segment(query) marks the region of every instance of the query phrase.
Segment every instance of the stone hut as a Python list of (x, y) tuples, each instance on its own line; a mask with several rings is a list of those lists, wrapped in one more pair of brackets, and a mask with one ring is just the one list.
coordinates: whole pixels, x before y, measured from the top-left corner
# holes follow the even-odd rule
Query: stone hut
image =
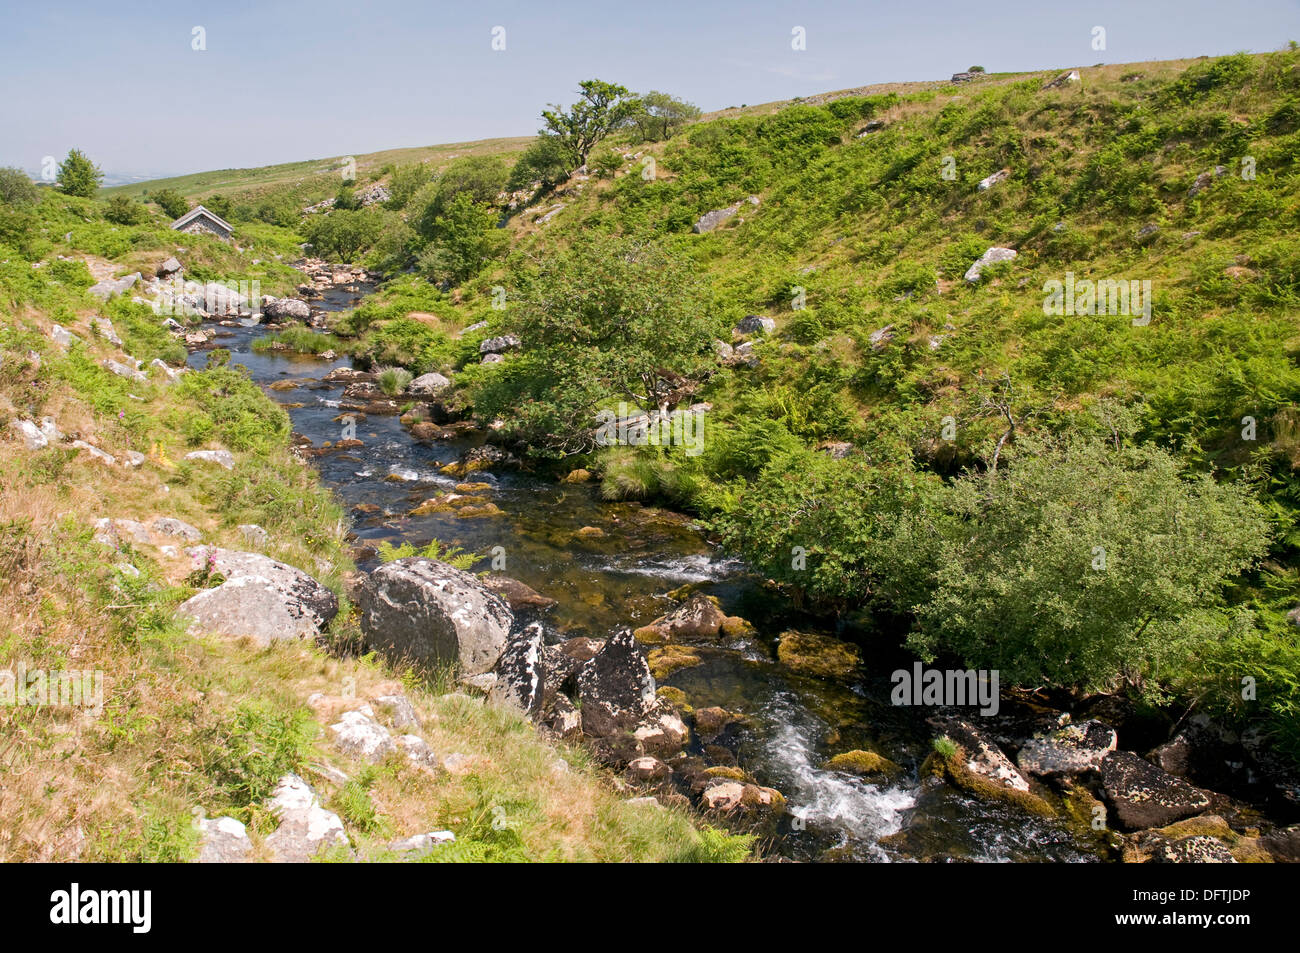
[(223, 219), (200, 204), (179, 218), (170, 225), (172, 229), (189, 234), (209, 234), (214, 235), (224, 241), (229, 240), (233, 233), (233, 227)]

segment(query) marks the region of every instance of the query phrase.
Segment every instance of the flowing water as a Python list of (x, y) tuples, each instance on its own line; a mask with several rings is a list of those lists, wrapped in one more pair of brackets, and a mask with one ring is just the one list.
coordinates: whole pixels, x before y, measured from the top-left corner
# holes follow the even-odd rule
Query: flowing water
[[(683, 689), (694, 707), (718, 706), (747, 717), (717, 739), (756, 780), (784, 792), (790, 809), (766, 850), (799, 859), (896, 860), (923, 859), (1022, 860), (1089, 860), (1092, 856), (1061, 827), (997, 805), (983, 804), (949, 789), (918, 784), (917, 770), (933, 735), (919, 712), (890, 705), (888, 676), (902, 658), (867, 658), (862, 678), (842, 684), (795, 674), (775, 662), (775, 637), (790, 626), (815, 631), (816, 622), (800, 616), (736, 560), (722, 556), (688, 517), (643, 505), (602, 503), (592, 486), (558, 484), (516, 471), (479, 471), (458, 480), (440, 474), (437, 468), (460, 458), (482, 438), (419, 444), (393, 416), (357, 416), (356, 436), (364, 446), (324, 454), (313, 460), (324, 481), (351, 511), (359, 544), (441, 541), (484, 556), (501, 546), (507, 573), (559, 602), (540, 615), (552, 641), (580, 635), (604, 637), (617, 627), (645, 625), (674, 605), (664, 594), (688, 583), (719, 599), (725, 612), (753, 622), (757, 636), (721, 647), (699, 647), (702, 664), (675, 672), (660, 683)], [(288, 408), (295, 431), (320, 444), (342, 438), (341, 384), (325, 384), (319, 378), (350, 363), (251, 350), (252, 341), (268, 332), (260, 327), (221, 328), (217, 341), (264, 386), (292, 380), (293, 386), (268, 392)], [(505, 515), (459, 519), (454, 512), (408, 516), (413, 507), (464, 480), (491, 484), (484, 493)], [(896, 783), (873, 783), (822, 767), (832, 754), (857, 748), (878, 749), (906, 770)], [(331, 289), (318, 305), (331, 312), (354, 306), (362, 289)], [(575, 535), (589, 525), (605, 531), (601, 538)], [(192, 366), (205, 366), (202, 350), (190, 356)]]

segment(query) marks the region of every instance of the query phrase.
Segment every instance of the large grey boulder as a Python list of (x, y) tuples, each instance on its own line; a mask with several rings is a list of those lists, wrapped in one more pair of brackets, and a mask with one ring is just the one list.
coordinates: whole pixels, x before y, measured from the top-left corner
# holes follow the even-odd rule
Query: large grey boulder
[(997, 246), (988, 248), (985, 253), (970, 266), (964, 277), (967, 282), (976, 283), (980, 281), (983, 269), (991, 264), (1012, 260), (1018, 256), (1016, 250)]
[(585, 664), (578, 676), (578, 691), (581, 704), (582, 731), (586, 735), (599, 738), (634, 730), (656, 704), (656, 687), (647, 662), (630, 629), (623, 629), (607, 641), (601, 651)]
[(506, 603), (484, 586), (477, 578), (442, 562), (421, 557), (408, 557), (383, 565), (370, 574), (359, 587), (358, 596), (362, 630), (369, 645), (393, 657), (427, 668), (455, 663), (463, 676), (490, 673), (505, 649), (513, 617)]
[(1017, 762), (1021, 770), (1036, 776), (1074, 776), (1099, 769), (1102, 760), (1117, 747), (1117, 735), (1114, 729), (1096, 720), (1090, 720), (1082, 723), (1066, 725), (1043, 738), (1036, 738), (1025, 742), (1018, 753)]
[(177, 615), (191, 619), (191, 630), (240, 637), (248, 637), (261, 647), (278, 640), (316, 637), (337, 613), (338, 603), (333, 592), (302, 571), (260, 554), (234, 551), (201, 545), (187, 551), (202, 566), (224, 577), (224, 582), (214, 588), (201, 591), (179, 606)]
[(425, 396), (433, 396), (440, 393), (451, 385), (451, 381), (440, 373), (432, 372), (414, 378), (407, 387), (409, 394)]
[(269, 320), (291, 320), (307, 321), (310, 317), (310, 309), (307, 303), (298, 299), (286, 298), (267, 300), (263, 305), (262, 311), (265, 318)]
[(90, 295), (106, 300), (115, 295), (123, 294), (132, 287), (141, 279), (141, 274), (137, 272), (117, 279), (107, 278), (88, 288)]
[(1204, 811), (1209, 805), (1209, 800), (1203, 792), (1184, 781), (1169, 774), (1131, 752), (1115, 751), (1107, 755), (1101, 763), (1101, 782), (1105, 796), (1112, 806), (1122, 826), (1133, 830), (1164, 826)]

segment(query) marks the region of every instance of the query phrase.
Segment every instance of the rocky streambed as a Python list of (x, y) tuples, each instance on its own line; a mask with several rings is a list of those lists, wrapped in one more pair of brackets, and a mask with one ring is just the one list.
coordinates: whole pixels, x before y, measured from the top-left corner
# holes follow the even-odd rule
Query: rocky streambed
[[(367, 573), (355, 593), (371, 646), (437, 664), (458, 661), (468, 687), (520, 708), (556, 737), (582, 740), (616, 771), (631, 795), (689, 804), (717, 821), (760, 834), (765, 855), (805, 860), (934, 861), (1287, 860), (1300, 853), (1300, 785), (1252, 738), (1238, 738), (1199, 718), (1180, 724), (1107, 695), (1086, 699), (1004, 696), (997, 715), (981, 717), (976, 708), (893, 705), (890, 674), (913, 663), (895, 650), (863, 649), (884, 642), (846, 624), (834, 631), (798, 612), (738, 562), (721, 556), (691, 519), (650, 506), (602, 503), (581, 473), (558, 483), (528, 475), (470, 424), (454, 420), (437, 400), (438, 381), (416, 381), (415, 392), (389, 399), (345, 359), (325, 360), (250, 348), (266, 328), (228, 321), (217, 339), (290, 412), (301, 453), (352, 511), (358, 566)], [(435, 540), (484, 556), (471, 575), (419, 558), (380, 563), (377, 546)], [(308, 283), (317, 311), (350, 308), (367, 289), (355, 273), (321, 267)]]

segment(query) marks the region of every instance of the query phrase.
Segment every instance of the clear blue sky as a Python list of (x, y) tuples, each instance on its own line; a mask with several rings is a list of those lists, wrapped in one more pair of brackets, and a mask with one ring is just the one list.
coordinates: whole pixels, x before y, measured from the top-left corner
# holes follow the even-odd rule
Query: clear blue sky
[[(108, 172), (128, 174), (182, 173), (536, 132), (539, 111), (548, 102), (570, 103), (578, 81), (596, 76), (642, 91), (661, 88), (709, 110), (879, 82), (938, 79), (977, 63), (994, 72), (1274, 50), (1300, 35), (1300, 4), (1294, 0), (1255, 0), (1246, 4), (1197, 0), (1122, 0), (1066, 4), (1043, 0), (903, 0), (860, 2), (754, 0), (623, 2), (506, 2), (228, 0), (224, 2), (57, 2), (11, 5), (0, 38), (0, 164), (36, 170), (45, 154), (61, 157), (74, 145), (86, 151)], [(805, 27), (807, 49), (791, 49), (791, 29)], [(1092, 49), (1092, 27), (1106, 28), (1106, 50)], [(491, 49), (494, 26), (506, 28), (506, 50)], [(191, 49), (195, 25), (206, 30), (206, 51)]]

